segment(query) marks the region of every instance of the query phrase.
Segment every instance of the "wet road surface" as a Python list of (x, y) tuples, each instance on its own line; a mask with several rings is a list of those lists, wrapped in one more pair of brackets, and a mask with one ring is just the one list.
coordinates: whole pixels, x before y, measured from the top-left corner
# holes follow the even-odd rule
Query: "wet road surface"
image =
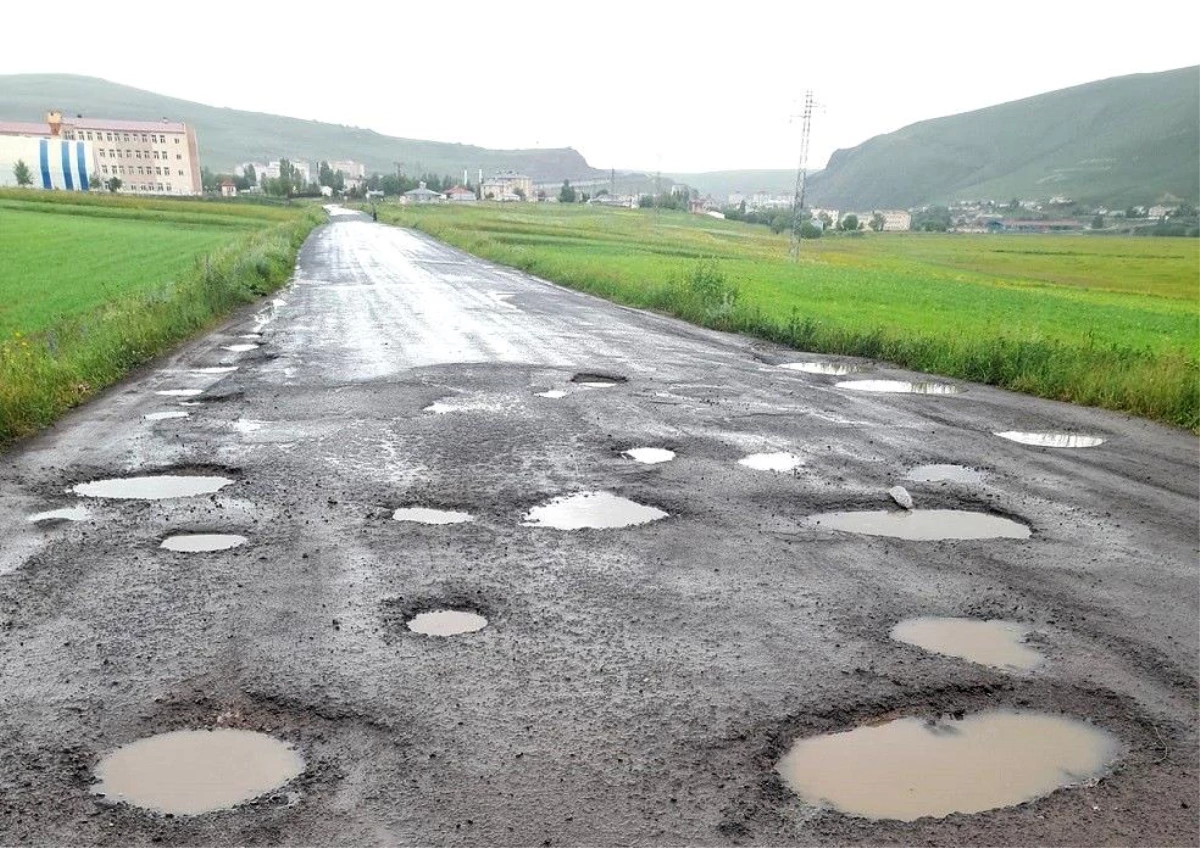
[[(1193, 435), (1134, 419), (953, 381), (958, 394), (881, 393), (837, 386), (858, 379), (928, 382), (930, 377), (858, 360), (856, 374), (779, 367), (818, 358), (605, 303), (470, 257), (421, 235), (341, 213), (311, 236), (289, 288), (111, 390), (0, 459), (0, 844), (845, 844), (1195, 844), (1197, 840), (1197, 444)], [(992, 709), (1094, 724), (1109, 741), (1100, 775), (1056, 773), (1039, 799), (971, 814), (866, 814), (789, 789), (777, 768), (796, 740), (916, 717), (938, 738)], [(301, 775), (233, 809), (170, 817), (102, 796), (95, 770), (116, 749), (159, 734), (204, 729), (250, 730), (284, 742), (303, 762)], [(944, 540), (868, 535), (822, 526), (813, 515), (899, 510), (887, 490), (902, 482), (922, 510), (985, 512), (1021, 527), (1013, 537)], [(1013, 622), (1042, 659), (1029, 669), (993, 667), (891, 639), (896, 624), (920, 616)], [(111, 477), (205, 477), (182, 485), (188, 496), (146, 500), (79, 485)], [(452, 610), (483, 617), (487, 625), (458, 635), (426, 635), (408, 626), (417, 616)], [(1085, 434), (1105, 440), (1092, 448), (1038, 447), (998, 436), (997, 432)], [(164, 539), (200, 534), (245, 536), (243, 544), (171, 551)], [(671, 460), (647, 465), (627, 453), (643, 447), (674, 451)], [(741, 459), (785, 454), (789, 471)], [(914, 773), (912, 793), (945, 791)], [(569, 521), (547, 521), (544, 509), (566, 504)], [(961, 474), (927, 475), (918, 466), (959, 466)], [(614, 528), (613, 503), (637, 519)], [(955, 810), (933, 798), (919, 810)], [(980, 775), (999, 767), (980, 756)]]

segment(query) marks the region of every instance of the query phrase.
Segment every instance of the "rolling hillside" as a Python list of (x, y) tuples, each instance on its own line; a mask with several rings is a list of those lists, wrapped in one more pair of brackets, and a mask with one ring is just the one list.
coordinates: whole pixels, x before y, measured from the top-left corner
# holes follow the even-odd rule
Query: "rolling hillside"
[(1195, 202), (1200, 195), (1200, 68), (1192, 67), (1152, 74), (1140, 74), (1108, 79), (970, 112), (917, 123), (834, 154), (825, 169), (810, 182), (811, 203), (839, 208), (903, 208), (958, 199), (1046, 199), (1055, 195), (1115, 206), (1150, 203), (1166, 193)]
[(481, 167), (486, 172), (509, 168), (526, 173), (536, 181), (590, 178), (608, 173), (592, 168), (575, 149), (493, 150), (473, 146), (385, 136), (370, 130), (253, 112), (214, 107), (161, 95), (91, 77), (52, 74), (0, 75), (0, 120), (41, 121), (49, 108), (60, 108), (64, 114), (154, 121), (163, 117), (186, 122), (196, 127), (203, 165), (219, 172), (231, 170), (235, 164), (286, 157), (310, 160), (351, 159), (364, 162), (371, 171), (391, 172), (399, 160), (408, 173), (461, 174), (464, 168), (473, 173)]

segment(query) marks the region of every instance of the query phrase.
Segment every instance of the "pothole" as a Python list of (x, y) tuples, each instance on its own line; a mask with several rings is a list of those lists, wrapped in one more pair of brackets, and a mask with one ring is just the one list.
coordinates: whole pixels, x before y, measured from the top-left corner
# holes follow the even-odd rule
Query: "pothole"
[(1042, 661), (1041, 654), (1024, 643), (1029, 628), (1015, 622), (951, 617), (918, 617), (900, 621), (893, 628), (889, 636), (894, 640), (915, 646), (927, 651), (999, 668), (1032, 669)]
[(107, 800), (127, 803), (157, 812), (178, 815), (196, 815), (230, 808), (281, 787), (304, 772), (304, 760), (293, 747), (266, 734), (240, 729), (221, 728), (212, 730), (174, 731), (145, 738), (121, 747), (104, 757), (94, 771), (99, 781), (92, 789)]
[(870, 818), (909, 821), (928, 816), (940, 818), (955, 813), (974, 813), (1016, 805), (1095, 778), (1116, 758), (1119, 748), (1115, 736), (1076, 719), (1031, 712), (992, 710), (953, 720), (925, 720), (909, 717), (843, 732), (797, 740), (775, 767), (787, 786), (809, 804), (830, 806), (844, 813)]
[(536, 396), (552, 399), (560, 399), (566, 396), (567, 392), (560, 390), (548, 390), (548, 391), (536, 393)]
[(862, 366), (846, 364), (825, 362), (795, 362), (782, 364), (777, 367), (812, 374), (838, 376), (842, 376), (859, 372), (864, 370)]
[(76, 484), (71, 490), (76, 494), (87, 497), (119, 499), (163, 499), (187, 497), (214, 493), (235, 481), (229, 478), (217, 476), (168, 475), (150, 475), (121, 478), (105, 479)]
[(430, 525), (444, 525), (473, 522), (473, 518), (469, 513), (465, 512), (419, 507), (403, 507), (395, 510), (392, 517), (395, 521), (420, 523)]
[(221, 374), (230, 373), (238, 370), (238, 366), (212, 366), (210, 367), (201, 367), (189, 369), (191, 373), (202, 374)]
[(41, 512), (28, 516), (27, 521), (33, 523), (48, 521), (80, 521), (85, 520), (90, 516), (90, 512), (85, 506), (74, 506)]
[(668, 449), (660, 448), (642, 447), (624, 451), (622, 454), (637, 462), (644, 464), (657, 464), (673, 460), (676, 456), (675, 452)]
[(964, 466), (951, 464), (929, 464), (915, 467), (908, 472), (906, 479), (916, 482), (952, 482), (966, 484), (978, 484), (983, 482), (983, 474), (978, 470)]
[(239, 353), (248, 352), (257, 349), (260, 345), (253, 343), (246, 342), (248, 343), (241, 343), (224, 346), (223, 349), (230, 352)]
[(565, 530), (590, 529), (610, 529), (641, 525), (668, 517), (668, 513), (604, 491), (579, 493), (555, 498), (545, 504), (532, 508), (525, 517), (524, 526), (539, 526)]
[(756, 470), (783, 472), (791, 471), (803, 464), (801, 458), (792, 453), (784, 452), (775, 452), (773, 453), (758, 453), (748, 455), (737, 461), (739, 464)]
[(145, 414), (143, 418), (149, 421), (154, 421), (186, 418), (191, 414), (186, 411), (182, 410), (173, 410), (169, 411), (162, 411)]
[(464, 610), (440, 609), (419, 613), (407, 622), (407, 628), (412, 632), (424, 635), (444, 637), (479, 631), (489, 624), (487, 618), (477, 613)]
[(624, 376), (597, 372), (578, 372), (570, 378), (570, 382), (592, 387), (611, 387), (617, 384), (628, 382), (628, 378)]
[(203, 393), (203, 389), (169, 389), (165, 390), (158, 390), (154, 393), (159, 396), (174, 397), (195, 397)]
[(855, 380), (838, 382), (835, 387), (860, 391), (880, 393), (911, 393), (933, 395), (951, 395), (961, 393), (962, 389), (954, 385), (929, 381), (915, 381), (881, 380)]
[(999, 538), (1028, 539), (1032, 531), (1028, 526), (1000, 516), (975, 511), (940, 509), (916, 509), (901, 511), (841, 511), (811, 515), (805, 523), (825, 529), (910, 540), (965, 540)]
[(241, 546), (248, 541), (244, 536), (233, 534), (181, 534), (168, 537), (163, 540), (160, 547), (168, 550), (180, 552), (209, 552), (226, 550)]
[(1005, 431), (995, 433), (997, 436), (1023, 444), (1037, 446), (1063, 448), (1085, 448), (1097, 446), (1105, 442), (1104, 438), (1095, 436), (1078, 434), (1047, 432), (1035, 432)]

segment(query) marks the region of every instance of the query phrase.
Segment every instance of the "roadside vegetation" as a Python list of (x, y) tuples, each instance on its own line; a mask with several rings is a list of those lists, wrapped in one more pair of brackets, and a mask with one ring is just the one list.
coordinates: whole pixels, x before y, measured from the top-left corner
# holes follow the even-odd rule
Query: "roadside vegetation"
[(417, 228), (472, 253), (626, 304), (663, 311), (706, 326), (745, 333), (807, 351), (868, 357), (919, 370), (995, 385), (1048, 398), (1118, 410), (1196, 430), (1200, 424), (1200, 246), (1195, 240), (1062, 236), (948, 235), (914, 233), (832, 237), (802, 241), (800, 262), (788, 260), (788, 238), (751, 225), (680, 213), (554, 205), (379, 207), (380, 220)]
[(290, 276), (298, 247), (323, 215), (317, 207), (292, 207), (10, 190), (0, 192), (0, 446), (37, 430), (138, 366), (221, 319), (229, 311), (277, 288)]

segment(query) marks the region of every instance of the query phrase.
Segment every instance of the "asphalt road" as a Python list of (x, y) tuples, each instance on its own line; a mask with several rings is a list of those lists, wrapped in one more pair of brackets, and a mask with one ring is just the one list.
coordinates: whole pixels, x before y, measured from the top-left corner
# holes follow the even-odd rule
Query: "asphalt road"
[[(489, 264), (416, 234), (343, 213), (312, 234), (288, 289), (137, 374), (0, 460), (0, 844), (815, 844), (1197, 844), (1198, 474), (1196, 437), (1143, 421), (964, 383), (961, 395), (866, 394), (836, 387), (839, 378), (778, 368), (809, 356), (616, 306)], [(1044, 711), (1091, 721), (1119, 739), (1122, 754), (1102, 779), (1015, 807), (908, 823), (857, 817), (804, 803), (782, 784), (773, 767), (793, 739), (886, 718), (999, 708)], [(285, 790), (229, 811), (172, 819), (92, 795), (92, 768), (114, 747), (168, 730), (218, 727), (261, 729), (296, 746), (307, 767)], [(902, 483), (920, 507), (994, 512), (1032, 527), (1030, 539), (908, 541), (829, 531), (806, 520), (828, 510), (896, 508), (886, 490)], [(1010, 619), (1028, 625), (1045, 660), (1030, 672), (997, 670), (889, 640), (895, 622), (920, 614)], [(607, 491), (668, 512), (668, 519), (624, 529), (565, 531), (522, 523), (531, 507), (579, 491)], [(79, 498), (67, 488), (97, 478), (171, 471), (220, 473), (236, 481), (215, 495), (155, 502)], [(406, 630), (411, 613), (448, 606), (471, 608), (490, 619), (485, 630), (447, 639)], [(159, 549), (162, 538), (180, 531), (243, 533), (250, 543), (224, 552), (188, 555)], [(994, 430), (1073, 431), (1105, 437), (1100, 447), (1070, 450), (1027, 446), (993, 436)], [(983, 472), (975, 484), (907, 482), (909, 469), (927, 463), (957, 463)], [(475, 521), (438, 527), (393, 521), (392, 511), (406, 505), (466, 511)], [(737, 461), (754, 452), (793, 452), (802, 462), (792, 474), (752, 470)], [(31, 513), (83, 503), (91, 512), (84, 521), (27, 521)], [(634, 446), (671, 448), (674, 461), (642, 466), (621, 454)], [(570, 382), (580, 372), (626, 378), (608, 389)], [(191, 407), (155, 391), (201, 388)], [(913, 378), (879, 363), (856, 377)], [(189, 418), (149, 421), (144, 414), (185, 409)]]

